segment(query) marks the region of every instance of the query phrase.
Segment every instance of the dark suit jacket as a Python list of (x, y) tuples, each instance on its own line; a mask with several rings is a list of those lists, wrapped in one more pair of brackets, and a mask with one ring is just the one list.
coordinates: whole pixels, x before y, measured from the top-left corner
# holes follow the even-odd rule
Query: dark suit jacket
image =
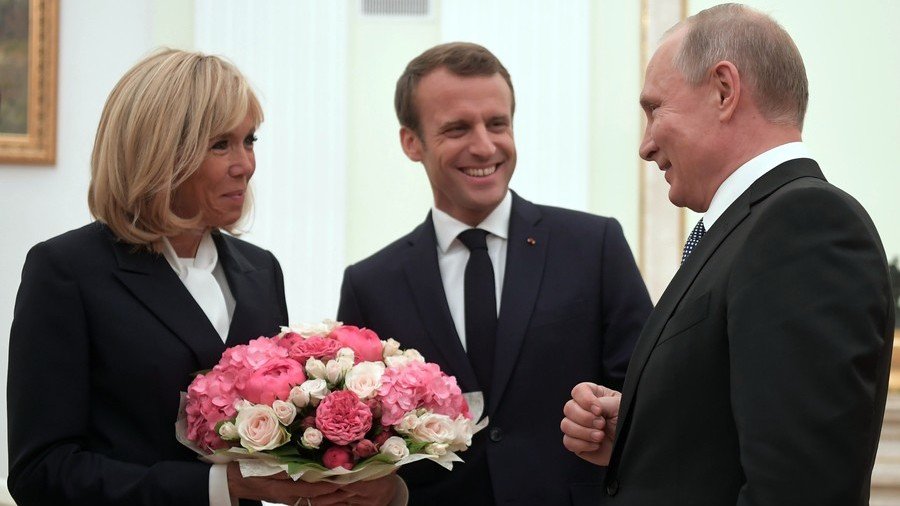
[[(496, 366), (490, 390), (494, 393), (487, 410), (491, 425), (476, 436), (473, 447), (460, 455), (467, 464), (457, 464), (451, 473), (430, 462), (408, 466), (400, 471), (410, 488), (412, 504), (486, 504), (492, 494), (498, 504), (562, 505), (576, 503), (576, 496), (592, 502), (591, 489), (602, 490), (597, 470), (565, 450), (561, 443), (560, 412), (574, 384), (591, 379), (615, 385), (622, 382), (634, 342), (652, 306), (621, 229), (615, 220), (563, 209), (535, 205), (514, 195), (510, 225), (506, 269), (497, 331)], [(414, 231), (369, 258), (345, 270), (338, 320), (371, 328), (383, 338), (394, 337), (405, 347), (418, 349), (428, 361), (438, 363), (444, 372), (455, 376), (464, 392), (481, 390), (452, 322), (439, 271), (434, 227), (430, 216)]]
[[(185, 391), (195, 371), (213, 367), (226, 347), (206, 317), (162, 255), (134, 251), (133, 247), (116, 241), (108, 227), (94, 223), (34, 246), (26, 260), (16, 304), (10, 339), (8, 397), (10, 463), (9, 488), (18, 504), (81, 505), (119, 504), (126, 505), (208, 505), (208, 465), (198, 461), (196, 455), (175, 440), (174, 429), (181, 391)], [(234, 238), (214, 233), (216, 247), (236, 303), (227, 345), (237, 345), (262, 335), (273, 335), (287, 319), (281, 269), (271, 253)]]
[(854, 199), (826, 182), (816, 163), (808, 159), (788, 161), (760, 178), (715, 222), (663, 294), (639, 339), (626, 377), (618, 423), (618, 436), (607, 473), (607, 501), (610, 505), (787, 505), (844, 506), (868, 504), (870, 477), (883, 415), (892, 342), (894, 315), (884, 250), (871, 219)]

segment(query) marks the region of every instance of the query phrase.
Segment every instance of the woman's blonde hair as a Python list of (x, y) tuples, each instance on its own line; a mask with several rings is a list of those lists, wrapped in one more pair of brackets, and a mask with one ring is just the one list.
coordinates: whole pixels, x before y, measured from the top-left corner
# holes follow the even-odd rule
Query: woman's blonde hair
[[(173, 214), (172, 205), (175, 192), (197, 170), (207, 154), (210, 140), (235, 128), (249, 115), (257, 127), (263, 121), (263, 113), (258, 100), (243, 75), (230, 63), (218, 57), (165, 48), (145, 58), (128, 71), (116, 85), (106, 102), (97, 131), (91, 161), (91, 181), (88, 196), (90, 211), (95, 218), (109, 226), (123, 242), (152, 248), (164, 237), (170, 237), (198, 227), (200, 217), (183, 218)], [(247, 197), (243, 217), (248, 214), (251, 199)], [(230, 232), (237, 228), (237, 223), (225, 228)]]

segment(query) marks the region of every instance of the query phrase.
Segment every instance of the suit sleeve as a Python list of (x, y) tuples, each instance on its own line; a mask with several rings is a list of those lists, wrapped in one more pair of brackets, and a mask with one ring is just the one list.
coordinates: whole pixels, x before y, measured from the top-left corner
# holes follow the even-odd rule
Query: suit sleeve
[(737, 502), (739, 506), (782, 504), (846, 505), (860, 503), (861, 494), (867, 493), (874, 449), (880, 428), (890, 350), (886, 338), (891, 300), (880, 240), (862, 210), (842, 194), (809, 187), (780, 196), (763, 213), (735, 262), (727, 292), (732, 408), (738, 434), (741, 463), (746, 478)]
[(628, 364), (637, 339), (652, 309), (652, 304), (647, 290), (619, 223), (611, 218), (606, 227), (603, 244), (602, 265), (602, 299), (603, 365), (604, 375), (600, 383), (621, 392)]
[(342, 282), (340, 299), (337, 317), (337, 321), (343, 322), (344, 324), (364, 327), (368, 324), (364, 320), (361, 310), (359, 306), (351, 277), (352, 266), (345, 268), (344, 276)]
[(15, 306), (10, 338), (7, 399), (8, 405), (10, 468), (8, 483), (10, 491), (19, 505), (67, 504), (71, 505), (120, 504), (125, 505), (208, 504), (208, 465), (198, 462), (160, 462), (147, 466), (117, 460), (91, 451), (89, 446), (91, 389), (90, 374), (91, 348), (100, 344), (90, 342), (89, 325), (103, 319), (103, 314), (85, 314), (80, 291), (84, 289), (74, 277), (64, 257), (45, 243), (34, 247), (27, 257)]
[(281, 319), (280, 325), (289, 325), (290, 323), (285, 292), (283, 272), (277, 259), (270, 251), (271, 260), (272, 260), (275, 279), (276, 294), (278, 298), (279, 312)]

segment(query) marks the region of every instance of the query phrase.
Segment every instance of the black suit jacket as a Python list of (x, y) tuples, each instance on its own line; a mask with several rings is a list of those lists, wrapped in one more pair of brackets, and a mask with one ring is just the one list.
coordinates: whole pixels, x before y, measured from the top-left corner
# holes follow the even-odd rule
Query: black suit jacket
[[(77, 505), (121, 504), (126, 505), (208, 504), (208, 465), (198, 461), (196, 455), (175, 440), (174, 429), (181, 391), (185, 391), (195, 371), (213, 367), (226, 346), (164, 257), (118, 242), (106, 226), (94, 223), (34, 246), (26, 260), (16, 304), (10, 339), (8, 398), (10, 463), (9, 488), (18, 504)], [(236, 303), (227, 346), (239, 344), (262, 335), (273, 335), (287, 319), (281, 269), (269, 252), (229, 236), (214, 234), (217, 250)]]
[(788, 505), (843, 506), (868, 504), (870, 478), (883, 415), (892, 343), (894, 315), (886, 262), (880, 239), (868, 215), (854, 199), (825, 181), (816, 163), (806, 158), (786, 162), (760, 178), (715, 222), (663, 294), (640, 337), (625, 382), (618, 422), (618, 436), (607, 473), (607, 505)]
[[(652, 306), (621, 229), (615, 220), (563, 209), (535, 205), (514, 195), (509, 233), (506, 270), (497, 331), (496, 361), (491, 390), (494, 394), (487, 409), (491, 425), (476, 436), (473, 447), (460, 455), (467, 463), (456, 465), (451, 473), (430, 462), (407, 466), (400, 471), (410, 488), (411, 504), (486, 504), (493, 494), (497, 504), (538, 505), (590, 504), (602, 488), (597, 470), (563, 449), (559, 427), (560, 411), (576, 382), (594, 380), (620, 385), (637, 335)], [(372, 328), (383, 338), (394, 337), (405, 347), (415, 348), (457, 380), (464, 392), (481, 390), (452, 322), (440, 275), (434, 227), (430, 215), (417, 229), (369, 258), (346, 268), (338, 319), (346, 323)]]

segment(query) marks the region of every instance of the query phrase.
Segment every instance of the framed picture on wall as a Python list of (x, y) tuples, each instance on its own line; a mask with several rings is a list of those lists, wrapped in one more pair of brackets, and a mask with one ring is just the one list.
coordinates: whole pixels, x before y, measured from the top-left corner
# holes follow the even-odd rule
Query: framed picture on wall
[(58, 20), (59, 5), (58, 0), (0, 0), (0, 98), (0, 163), (31, 164), (55, 164), (56, 151)]

